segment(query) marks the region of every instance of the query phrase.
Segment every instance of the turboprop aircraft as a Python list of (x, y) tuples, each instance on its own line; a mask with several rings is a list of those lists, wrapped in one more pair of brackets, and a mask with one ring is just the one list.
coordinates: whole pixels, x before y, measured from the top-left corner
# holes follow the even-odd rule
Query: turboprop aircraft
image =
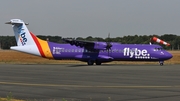
[(163, 65), (164, 61), (169, 59), (172, 58), (172, 55), (161, 47), (160, 45), (150, 44), (122, 44), (114, 42), (99, 42), (85, 41), (69, 39), (63, 39), (64, 41), (68, 43), (69, 44), (62, 44), (51, 42), (46, 40), (42, 40), (37, 37), (31, 32), (28, 29), (26, 25), (28, 25), (28, 24), (19, 19), (12, 19), (8, 22), (5, 23), (8, 24), (12, 24), (13, 29), (15, 36), (17, 44), (17, 46), (14, 46), (10, 47), (10, 49), (35, 55), (40, 56), (46, 58), (59, 60), (64, 59), (72, 59), (87, 62), (88, 65), (93, 65), (94, 63), (97, 65), (101, 65), (101, 63), (109, 62), (114, 61), (158, 61), (160, 65)]

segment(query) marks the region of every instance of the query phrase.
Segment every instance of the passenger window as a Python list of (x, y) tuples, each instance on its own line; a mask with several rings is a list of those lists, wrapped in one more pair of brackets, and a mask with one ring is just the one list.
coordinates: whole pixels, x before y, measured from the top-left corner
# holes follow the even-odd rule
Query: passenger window
[(117, 49), (114, 51), (118, 53), (118, 49)]

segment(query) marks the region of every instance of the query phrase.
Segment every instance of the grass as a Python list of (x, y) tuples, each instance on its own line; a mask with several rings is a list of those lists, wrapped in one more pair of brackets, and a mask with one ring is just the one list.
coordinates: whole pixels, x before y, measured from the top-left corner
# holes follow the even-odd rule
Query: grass
[[(0, 50), (0, 63), (2, 64), (6, 63), (11, 64), (87, 64), (84, 62), (82, 62), (74, 60), (53, 60), (40, 57), (24, 53), (10, 50)], [(180, 64), (180, 51), (168, 51), (173, 54), (173, 58), (169, 60), (165, 61), (165, 64)], [(123, 61), (115, 61), (107, 63), (108, 64), (157, 64), (157, 62), (139, 62)]]
[(10, 92), (8, 93), (6, 98), (0, 98), (0, 101), (24, 101), (26, 100), (22, 100), (14, 99), (12, 93)]
[(72, 60), (67, 60), (69, 61), (65, 60), (52, 60), (36, 56), (20, 52), (9, 50), (0, 50), (0, 63), (10, 63), (25, 64), (66, 64), (71, 63), (69, 64), (74, 63), (81, 63), (83, 62), (79, 62)]

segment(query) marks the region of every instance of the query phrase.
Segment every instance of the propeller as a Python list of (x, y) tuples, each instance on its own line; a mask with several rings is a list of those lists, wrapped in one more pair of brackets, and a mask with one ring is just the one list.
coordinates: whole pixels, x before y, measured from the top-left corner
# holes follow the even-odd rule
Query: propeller
[(107, 44), (106, 49), (108, 51), (108, 55), (109, 57), (109, 52), (111, 49), (112, 45), (110, 41), (110, 34), (109, 32), (108, 36), (106, 44)]

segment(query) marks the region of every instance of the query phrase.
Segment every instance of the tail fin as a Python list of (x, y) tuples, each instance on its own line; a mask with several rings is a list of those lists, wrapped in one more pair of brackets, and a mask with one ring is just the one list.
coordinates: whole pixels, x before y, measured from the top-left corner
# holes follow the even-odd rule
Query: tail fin
[(32, 36), (26, 26), (27, 25), (29, 24), (23, 22), (22, 20), (18, 19), (11, 19), (10, 21), (5, 23), (6, 24), (12, 24), (12, 25), (16, 40), (18, 46), (32, 45), (35, 44), (35, 43)]
[(14, 25), (12, 26), (13, 28), (16, 40), (18, 46), (14, 46), (10, 47), (10, 49), (18, 51), (27, 53), (35, 55), (44, 57), (49, 58), (53, 58), (50, 47), (48, 41), (46, 41), (42, 40), (37, 37), (27, 29), (26, 25), (28, 25), (28, 24), (23, 22), (22, 20), (18, 19), (11, 19), (10, 21), (5, 23), (6, 24), (10, 24)]

